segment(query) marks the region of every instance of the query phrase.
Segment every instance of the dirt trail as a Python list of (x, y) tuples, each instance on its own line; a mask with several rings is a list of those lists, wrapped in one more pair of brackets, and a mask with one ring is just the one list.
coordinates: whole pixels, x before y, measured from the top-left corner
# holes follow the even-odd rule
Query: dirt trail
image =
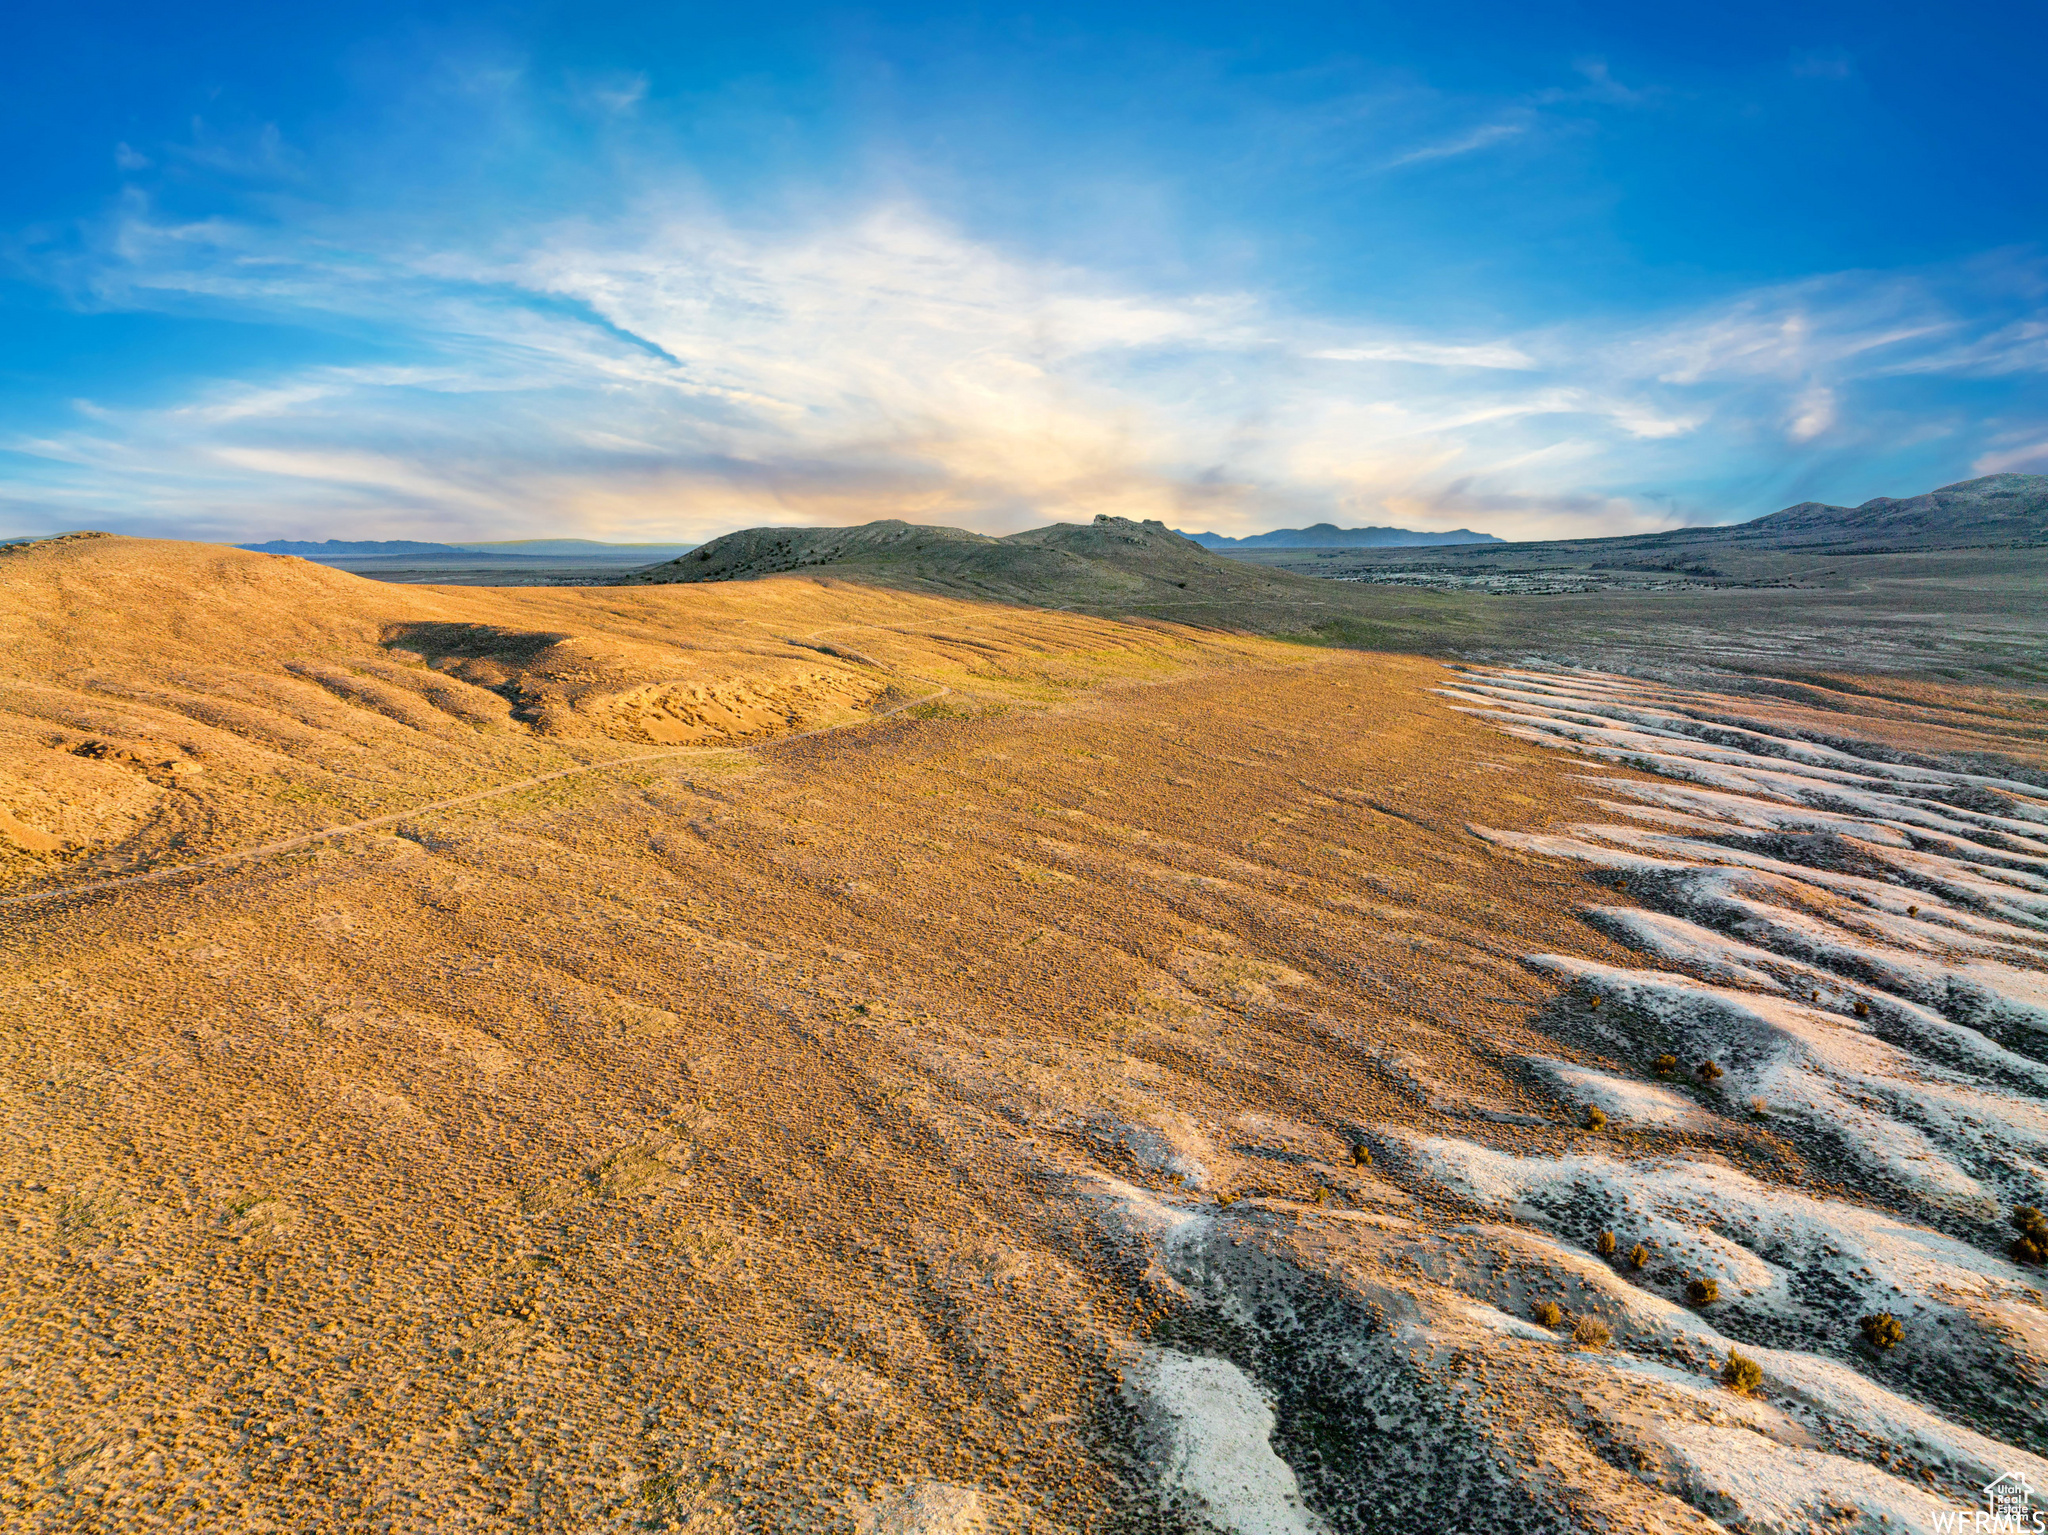
[[(448, 797), (391, 814), (274, 841), (139, 874), (57, 887), (0, 898), (0, 907), (66, 899), (80, 899), (116, 889), (155, 882), (302, 848), (356, 833), (410, 821), (440, 810), (475, 804), (554, 781), (612, 768), (729, 751), (756, 752), (765, 746), (848, 728), (854, 721), (799, 732), (767, 742), (721, 748), (696, 747), (618, 757), (525, 778), (466, 795)], [(876, 711), (870, 719), (880, 719), (951, 694), (951, 689), (941, 688), (932, 693)]]

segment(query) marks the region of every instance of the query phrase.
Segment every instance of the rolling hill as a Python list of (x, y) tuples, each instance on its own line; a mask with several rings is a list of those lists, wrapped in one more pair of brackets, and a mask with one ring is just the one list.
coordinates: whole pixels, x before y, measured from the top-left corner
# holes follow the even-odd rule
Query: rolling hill
[(1332, 623), (1370, 624), (1377, 643), (1406, 648), (1427, 633), (1440, 640), (1469, 630), (1474, 616), (1455, 604), (1391, 598), (1225, 557), (1156, 522), (1099, 516), (1090, 524), (1058, 524), (998, 538), (951, 528), (886, 520), (848, 528), (758, 528), (726, 535), (682, 557), (623, 577), (626, 585), (721, 582), (797, 573), (934, 594), (1262, 633), (1296, 632)]

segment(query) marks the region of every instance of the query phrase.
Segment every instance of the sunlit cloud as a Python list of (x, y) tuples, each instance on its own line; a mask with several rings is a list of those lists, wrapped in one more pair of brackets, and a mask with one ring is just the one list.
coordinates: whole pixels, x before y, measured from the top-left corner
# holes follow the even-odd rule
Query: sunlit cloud
[[(214, 537), (462, 537), (570, 534), (627, 541), (706, 538), (751, 523), (847, 523), (888, 516), (1001, 531), (1107, 513), (1238, 534), (1305, 521), (1476, 528), (1523, 538), (1647, 531), (1735, 511), (1664, 490), (1710, 478), (1703, 467), (1744, 455), (1816, 453), (1899, 427), (1874, 415), (1869, 392), (1882, 380), (2048, 370), (2048, 324), (2023, 295), (1992, 311), (1948, 302), (1946, 289), (1999, 274), (1837, 275), (1742, 294), (1654, 321), (1597, 315), (1513, 332), (1448, 333), (1294, 306), (1259, 290), (1168, 287), (979, 239), (903, 192), (741, 223), (692, 186), (652, 178), (608, 213), (478, 228), (468, 239), (372, 218), (169, 218), (133, 189), (49, 275), (87, 306), (208, 312), (373, 331), (399, 363), (309, 366), (193, 383), (180, 399), (140, 407), (81, 401), (77, 429), (0, 442), (16, 464), (10, 518)], [(632, 81), (587, 86), (630, 110)], [(2024, 444), (1980, 460), (2029, 462)]]

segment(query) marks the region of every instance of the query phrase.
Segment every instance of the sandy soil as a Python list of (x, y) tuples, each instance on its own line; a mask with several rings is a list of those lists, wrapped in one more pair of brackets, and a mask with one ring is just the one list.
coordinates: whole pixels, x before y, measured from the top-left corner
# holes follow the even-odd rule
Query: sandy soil
[[(1606, 1262), (1537, 1185), (1559, 1168), (1696, 1168), (1730, 1206), (1882, 1212), (1889, 1197), (1821, 1138), (1694, 1093), (1657, 1112), (1648, 1064), (1585, 1033), (1585, 989), (1556, 965), (1643, 969), (1638, 938), (1586, 911), (1664, 913), (1604, 864), (1515, 837), (1577, 838), (1602, 797), (1582, 758), (1453, 706), (1441, 664), (792, 580), (634, 591), (447, 591), (379, 585), (293, 563), (100, 540), (45, 547), (0, 579), (8, 639), (0, 800), (16, 830), (0, 942), (1, 1508), (26, 1529), (1371, 1530), (1455, 1510), (1478, 1529), (1908, 1526), (2034, 1429), (2001, 1393), (1953, 1406), (1942, 1377), (1860, 1359), (1850, 1339), (1712, 1321), (1670, 1299), (1688, 1273)], [(2020, 1334), (2040, 1298), (1980, 1213), (1896, 1217), (1975, 1256)], [(386, 815), (385, 825), (143, 884), (97, 883)], [(1769, 1356), (1756, 1398), (1718, 1384), (1731, 1337)], [(1608, 1125), (1586, 1129), (1589, 1073), (1614, 1079)], [(478, 791), (657, 751), (460, 804)], [(1655, 770), (1601, 763), (1602, 777), (1657, 784)]]

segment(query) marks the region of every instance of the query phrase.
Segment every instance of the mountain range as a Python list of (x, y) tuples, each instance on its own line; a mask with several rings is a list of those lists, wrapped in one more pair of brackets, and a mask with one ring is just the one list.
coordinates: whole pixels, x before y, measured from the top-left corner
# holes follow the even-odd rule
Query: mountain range
[(1279, 529), (1238, 539), (1210, 532), (1180, 534), (1193, 542), (1210, 549), (1269, 548), (1404, 547), (1470, 544), (1492, 544), (1504, 542), (1496, 536), (1463, 529), (1441, 532), (1422, 532), (1392, 527), (1339, 528), (1329, 523), (1320, 523), (1305, 529)]

